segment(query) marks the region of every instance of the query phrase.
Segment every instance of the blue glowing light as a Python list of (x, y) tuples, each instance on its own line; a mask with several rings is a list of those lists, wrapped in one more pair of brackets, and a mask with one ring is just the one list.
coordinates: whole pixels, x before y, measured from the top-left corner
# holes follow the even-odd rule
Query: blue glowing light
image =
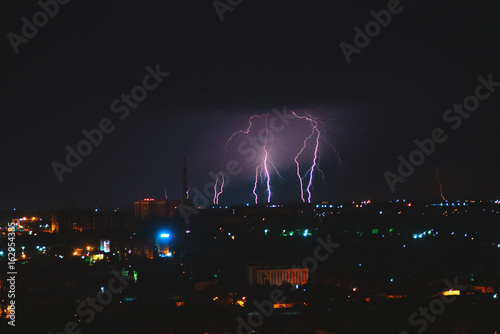
[(167, 233), (164, 233), (160, 234), (160, 237), (165, 238), (169, 238), (170, 236), (171, 235)]

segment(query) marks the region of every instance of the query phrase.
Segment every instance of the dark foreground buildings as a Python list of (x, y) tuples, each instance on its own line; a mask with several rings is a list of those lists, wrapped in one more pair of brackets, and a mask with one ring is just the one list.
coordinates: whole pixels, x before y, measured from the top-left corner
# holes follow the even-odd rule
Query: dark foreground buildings
[[(404, 200), (387, 203), (320, 203), (309, 205), (224, 206), (198, 211), (186, 222), (181, 215), (171, 214), (169, 201), (160, 200), (157, 205), (164, 206), (145, 217), (120, 210), (68, 210), (66, 216), (58, 212), (55, 218), (48, 213), (25, 215), (3, 213), (15, 219), (17, 280), (16, 312), (19, 328), (57, 333), (63, 331), (65, 324), (73, 320), (84, 333), (135, 332), (162, 333), (346, 333), (382, 332), (387, 333), (494, 333), (500, 329), (500, 321), (491, 315), (499, 312), (500, 259), (500, 202), (467, 200), (419, 203)], [(8, 240), (4, 223), (1, 230), (0, 255), (3, 274), (7, 272)], [(7, 301), (7, 274), (0, 277), (3, 301)], [(54, 220), (72, 222), (64, 228), (52, 229)], [(120, 277), (127, 284), (118, 292)], [(4, 302), (3, 316), (11, 312)], [(106, 296), (111, 297), (109, 304), (100, 303)]]

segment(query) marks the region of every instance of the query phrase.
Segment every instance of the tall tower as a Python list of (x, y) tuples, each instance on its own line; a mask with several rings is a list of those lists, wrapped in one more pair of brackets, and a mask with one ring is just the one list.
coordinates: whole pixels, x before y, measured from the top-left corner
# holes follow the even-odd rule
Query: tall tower
[(186, 157), (184, 157), (183, 175), (183, 194), (182, 198), (183, 200), (187, 200), (188, 198), (188, 187), (187, 172), (186, 161)]

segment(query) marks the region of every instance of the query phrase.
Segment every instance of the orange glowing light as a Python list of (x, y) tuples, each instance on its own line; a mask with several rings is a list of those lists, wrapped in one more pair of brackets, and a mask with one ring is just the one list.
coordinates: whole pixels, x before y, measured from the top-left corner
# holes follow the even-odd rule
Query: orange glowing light
[(443, 291), (443, 295), (446, 296), (452, 296), (456, 295), (454, 296), (460, 295), (460, 290), (450, 290), (448, 291)]
[(273, 304), (273, 308), (291, 308), (295, 305), (292, 303), (275, 303), (277, 304)]

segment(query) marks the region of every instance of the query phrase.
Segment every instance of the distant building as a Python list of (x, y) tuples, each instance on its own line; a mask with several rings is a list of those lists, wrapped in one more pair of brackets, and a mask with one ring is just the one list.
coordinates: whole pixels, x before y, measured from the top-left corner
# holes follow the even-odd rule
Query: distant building
[(134, 214), (136, 219), (145, 220), (149, 218), (160, 217), (172, 217), (170, 205), (169, 201), (166, 199), (155, 200), (154, 198), (146, 198), (139, 201), (134, 202)]
[(182, 197), (179, 199), (170, 200), (166, 198), (164, 199), (145, 198), (142, 200), (134, 202), (134, 210), (135, 218), (142, 221), (150, 218), (161, 217), (169, 218), (180, 217), (192, 208), (194, 208), (193, 200), (189, 198), (189, 189), (187, 175), (186, 159), (184, 157), (183, 176), (183, 188)]
[(171, 240), (172, 240), (174, 236), (169, 233), (164, 232), (160, 232), (156, 237), (156, 242), (155, 244), (157, 252), (159, 257), (172, 257), (173, 254), (170, 250)]
[(267, 284), (279, 286), (285, 283), (289, 283), (294, 286), (298, 285), (302, 285), (307, 283), (309, 277), (307, 268), (299, 268), (295, 269), (291, 268), (279, 269), (258, 269), (255, 267), (249, 267), (247, 272), (248, 274), (248, 282), (250, 286), (256, 285), (263, 285)]
[(46, 223), (47, 227), (46, 228), (53, 233), (62, 232), (66, 232), (71, 230), (81, 232), (85, 230), (114, 229), (127, 227), (126, 226), (131, 219), (128, 212), (122, 212), (118, 209), (106, 210), (100, 208), (88, 209), (75, 209), (59, 210), (51, 213), (51, 217), (50, 224)]

